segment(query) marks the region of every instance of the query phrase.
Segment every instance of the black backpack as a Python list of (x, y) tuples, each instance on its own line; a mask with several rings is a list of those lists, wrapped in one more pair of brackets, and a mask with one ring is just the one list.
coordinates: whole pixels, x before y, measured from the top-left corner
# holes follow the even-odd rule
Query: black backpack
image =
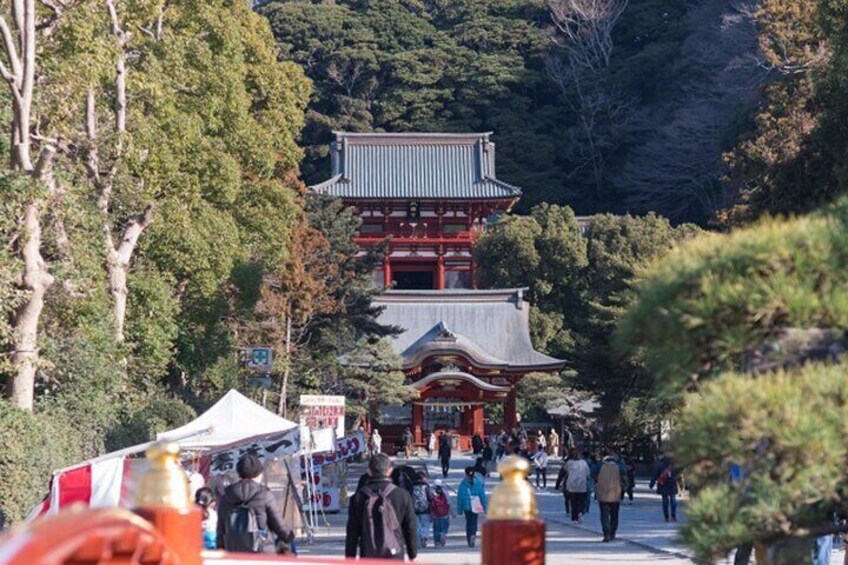
[(387, 497), (397, 488), (392, 484), (388, 484), (385, 490), (366, 486), (362, 491), (366, 497), (365, 506), (365, 514), (362, 524), (361, 538), (363, 546), (362, 557), (394, 558), (401, 554), (403, 550), (400, 522), (394, 507)]
[(228, 551), (234, 552), (261, 553), (266, 540), (266, 533), (259, 529), (256, 516), (249, 506), (250, 502), (262, 491), (259, 491), (241, 504), (230, 509), (225, 517), (224, 532), (224, 548)]

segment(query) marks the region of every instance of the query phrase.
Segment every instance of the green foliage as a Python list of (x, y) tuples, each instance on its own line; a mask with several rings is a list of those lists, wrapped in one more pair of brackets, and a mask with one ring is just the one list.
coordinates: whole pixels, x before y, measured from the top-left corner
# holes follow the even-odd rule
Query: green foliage
[(405, 376), (402, 370), (402, 360), (393, 350), (391, 344), (385, 339), (360, 341), (346, 359), (342, 372), (343, 394), (348, 397), (347, 408), (354, 417), (364, 416), (375, 417), (378, 413), (380, 405), (401, 405), (416, 397), (418, 392), (405, 384)]
[[(79, 2), (63, 11), (49, 35), (39, 34), (37, 108), (39, 133), (62, 140), (53, 168), (59, 190), (49, 195), (30, 181), (0, 170), (0, 241), (0, 344), (7, 345), (9, 312), (18, 305), (20, 264), (12, 249), (24, 238), (19, 222), (24, 203), (36, 195), (44, 199), (42, 253), (55, 280), (47, 295), (40, 323), (36, 414), (22, 417), (3, 404), (0, 408), (8, 451), (3, 470), (22, 481), (19, 490), (0, 493), (4, 508), (15, 519), (46, 487), (51, 469), (128, 444), (151, 439), (157, 431), (182, 424), (195, 413), (174, 391), (201, 407), (235, 385), (233, 312), (253, 300), (246, 265), (262, 276), (284, 270), (291, 257), (293, 231), (304, 219), (297, 168), (303, 154), (297, 143), (312, 85), (297, 64), (279, 61), (267, 21), (241, 2), (171, 1), (159, 21), (161, 2), (141, 0), (117, 5), (117, 17), (128, 33), (126, 133), (118, 132), (115, 123), (115, 67), (121, 50), (104, 3)], [(153, 225), (143, 233), (130, 263), (126, 342), (118, 343), (114, 337), (110, 288), (105, 267), (104, 231), (119, 241), (129, 219), (153, 204)], [(85, 131), (86, 95), (90, 88), (94, 98), (100, 175), (112, 190), (106, 210), (97, 205), (105, 190), (89, 167), (89, 142)], [(9, 122), (10, 100), (5, 91), (0, 97), (0, 116)], [(28, 441), (33, 469), (20, 469)], [(0, 381), (8, 369), (6, 355), (0, 358)], [(7, 136), (0, 140), (0, 149), (9, 150)]]
[[(844, 514), (848, 486), (843, 479), (847, 445), (845, 441), (845, 365), (808, 365), (755, 376), (732, 372), (742, 368), (745, 355), (775, 340), (787, 328), (844, 328), (848, 319), (846, 267), (848, 236), (843, 201), (835, 206), (803, 217), (781, 220), (767, 218), (727, 234), (705, 234), (683, 245), (644, 271), (636, 300), (621, 320), (616, 338), (622, 348), (642, 355), (657, 381), (657, 399), (684, 404), (675, 419), (673, 443), (677, 462), (686, 467), (687, 482), (697, 487), (697, 494), (687, 509), (688, 522), (680, 533), (701, 562), (713, 561), (741, 544), (757, 541), (772, 543), (783, 538), (813, 535), (830, 527), (833, 514)], [(732, 466), (742, 468), (742, 481), (730, 481)], [(767, 171), (780, 175), (779, 168)]]
[[(300, 63), (315, 84), (315, 94), (310, 103), (304, 139), (307, 154), (303, 167), (305, 180), (311, 184), (325, 179), (329, 170), (328, 146), (332, 130), (367, 131), (494, 131), (498, 149), (498, 176), (526, 189), (519, 205), (524, 212), (541, 202), (566, 203), (583, 213), (607, 210), (624, 212), (624, 202), (611, 184), (597, 192), (580, 171), (572, 130), (578, 118), (548, 74), (545, 63), (551, 52), (551, 17), (545, 0), (442, 0), (427, 2), (396, 0), (280, 0), (263, 3), (260, 12), (269, 19), (283, 59)], [(681, 45), (690, 31), (685, 23), (689, 4), (684, 0), (643, 0), (632, 2), (615, 31), (613, 61), (604, 80), (617, 85), (626, 99), (641, 100), (653, 108), (679, 95), (688, 74), (684, 65), (677, 65)], [(645, 133), (621, 136), (616, 145), (639, 143)]]
[(740, 366), (744, 352), (757, 347), (784, 327), (841, 327), (848, 323), (848, 308), (846, 271), (848, 232), (841, 218), (834, 214), (819, 214), (788, 221), (765, 220), (750, 228), (737, 230), (727, 236), (712, 234), (702, 236), (682, 246), (649, 269), (640, 283), (638, 298), (621, 320), (617, 338), (622, 347), (629, 350), (643, 349), (646, 362), (666, 390), (673, 393), (693, 385), (699, 380)]
[(0, 399), (0, 442), (4, 446), (0, 456), (0, 498), (4, 512), (9, 522), (18, 522), (47, 492), (52, 471), (101, 454), (106, 450), (113, 450), (155, 439), (155, 433), (184, 424), (195, 416), (195, 412), (180, 400), (160, 392), (146, 398), (114, 392), (76, 389), (73, 395), (65, 393), (41, 399), (35, 413), (26, 412)]
[(505, 216), (492, 226), (477, 243), (474, 248), (478, 286), (502, 288), (529, 287), (528, 300), (541, 312), (533, 316), (545, 330), (533, 330), (537, 337), (546, 336), (549, 341), (535, 344), (554, 355), (563, 355), (571, 342), (569, 317), (577, 310), (583, 290), (580, 272), (587, 266), (586, 241), (580, 235), (580, 228), (571, 208), (554, 205), (541, 205), (533, 209), (529, 216)]
[(72, 434), (43, 417), (20, 409), (5, 401), (0, 399), (0, 442), (3, 446), (0, 456), (0, 498), (4, 512), (9, 522), (20, 521), (48, 490), (49, 479), (52, 471), (72, 461), (81, 455), (74, 450), (74, 443)]
[[(715, 559), (746, 542), (769, 540), (805, 530), (828, 525), (833, 512), (844, 513), (848, 484), (843, 469), (848, 452), (845, 429), (848, 381), (845, 377), (846, 365), (831, 366), (809, 365), (799, 369), (754, 377), (729, 373), (707, 384), (688, 398), (675, 434), (675, 454), (678, 462), (686, 466), (687, 482), (703, 486), (687, 509), (688, 521), (680, 533), (702, 562)], [(730, 464), (741, 465), (747, 478), (736, 484), (729, 481)]]
[(563, 385), (561, 376), (547, 373), (531, 373), (522, 378), (517, 389), (517, 409), (524, 421), (537, 422), (549, 420), (547, 410), (556, 407), (565, 402), (568, 397), (568, 391)]
[(727, 226), (746, 224), (766, 214), (789, 215), (811, 211), (848, 190), (842, 164), (848, 147), (848, 138), (843, 127), (848, 107), (845, 85), (848, 78), (848, 51), (843, 28), (845, 5), (844, 1), (794, 0), (780, 0), (765, 3), (757, 14), (760, 31), (759, 44), (767, 62), (774, 67), (779, 77), (766, 87), (762, 103), (753, 117), (753, 127), (725, 157), (729, 170), (727, 181), (736, 194), (735, 205), (717, 215), (719, 222)]
[[(698, 230), (689, 224), (673, 228), (666, 219), (650, 214), (644, 217), (601, 215), (588, 217), (582, 234), (576, 218), (569, 208), (544, 205), (534, 208), (529, 216), (506, 216), (493, 225), (475, 245), (478, 283), (481, 287), (529, 287), (528, 298), (533, 306), (531, 313), (531, 334), (537, 348), (567, 361), (572, 371), (559, 386), (568, 386), (597, 395), (601, 403), (607, 425), (615, 426), (620, 419), (622, 403), (629, 398), (642, 396), (651, 388), (651, 381), (637, 357), (620, 357), (612, 351), (611, 336), (618, 320), (632, 299), (632, 286), (640, 268)], [(534, 407), (539, 403), (527, 398)]]
[[(26, 200), (36, 188), (29, 179), (9, 171), (0, 171), (0, 193), (4, 194), (0, 202), (0, 241), (5, 242), (0, 248), (0, 346), (4, 352), (8, 347), (8, 341), (11, 336), (10, 316), (22, 299), (21, 291), (16, 287), (21, 267), (21, 260), (13, 253), (12, 246), (7, 243), (22, 235), (13, 228), (23, 211)], [(2, 356), (0, 360), (0, 382), (4, 381), (3, 377), (11, 368), (8, 357)]]
[(107, 449), (114, 450), (133, 445), (137, 445), (155, 439), (157, 434), (183, 425), (189, 422), (197, 416), (196, 412), (182, 400), (160, 393), (148, 397), (143, 407), (137, 411), (130, 413), (122, 425), (112, 430), (108, 435), (106, 442)]
[(295, 190), (300, 188), (293, 175), (302, 154), (296, 142), (309, 92), (309, 82), (295, 64), (278, 62), (266, 22), (242, 3), (212, 4), (188, 1), (168, 8), (165, 20), (165, 41), (145, 44), (156, 56), (144, 60), (136, 70), (139, 80), (135, 143), (146, 150), (144, 158), (133, 165), (133, 173), (148, 179), (146, 185), (158, 197), (157, 219), (141, 241), (140, 266), (149, 276), (143, 281), (132, 281), (131, 303), (148, 315), (131, 321), (130, 332), (139, 354), (145, 354), (145, 367), (155, 368), (158, 374), (171, 359), (174, 341), (179, 344), (174, 367), (194, 382), (221, 357), (231, 355), (232, 345), (225, 319), (231, 315), (231, 299), (240, 292), (236, 278), (244, 264), (251, 262), (269, 271), (279, 268), (288, 258), (293, 227), (302, 213)]

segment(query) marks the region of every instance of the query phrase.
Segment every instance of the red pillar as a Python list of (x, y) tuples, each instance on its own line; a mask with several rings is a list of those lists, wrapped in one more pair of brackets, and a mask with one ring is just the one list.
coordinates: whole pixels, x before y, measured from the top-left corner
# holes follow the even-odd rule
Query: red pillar
[(389, 255), (385, 255), (383, 261), (384, 287), (385, 289), (390, 290), (392, 287), (392, 279), (391, 266), (390, 262)]
[(507, 395), (504, 407), (504, 418), (503, 422), (505, 430), (510, 431), (517, 426), (517, 415), (516, 392), (514, 386)]
[(485, 438), (483, 405), (479, 405), (472, 408), (472, 420), (473, 434), (480, 435), (481, 438)]
[(466, 436), (471, 435), (472, 431), (471, 430), (472, 427), (470, 421), (470, 410), (466, 409), (462, 409), (460, 413), (460, 426), (459, 433)]
[(445, 268), (444, 257), (440, 254), (437, 260), (436, 283), (436, 290), (443, 290), (445, 287)]
[(422, 429), (423, 425), (423, 404), (413, 403), (412, 406), (412, 431), (414, 439), (416, 443), (421, 443), (423, 439)]
[(472, 259), (470, 263), (470, 268), (471, 288), (475, 290), (477, 289), (477, 288), (475, 272), (475, 263), (473, 259)]

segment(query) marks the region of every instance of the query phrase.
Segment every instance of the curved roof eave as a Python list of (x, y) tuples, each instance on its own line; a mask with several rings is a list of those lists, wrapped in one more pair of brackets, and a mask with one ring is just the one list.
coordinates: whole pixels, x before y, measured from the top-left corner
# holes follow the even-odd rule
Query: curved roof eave
[(460, 371), (445, 371), (431, 374), (411, 384), (413, 388), (419, 389), (434, 382), (445, 379), (459, 379), (470, 383), (480, 389), (489, 392), (509, 392), (512, 387), (495, 385), (488, 383), (470, 374)]

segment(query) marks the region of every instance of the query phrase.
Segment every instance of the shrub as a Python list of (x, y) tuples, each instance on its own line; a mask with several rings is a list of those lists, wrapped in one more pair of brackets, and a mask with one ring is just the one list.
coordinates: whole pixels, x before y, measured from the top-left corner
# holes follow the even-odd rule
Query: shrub
[(0, 400), (0, 478), (0, 502), (8, 520), (14, 522), (24, 518), (28, 512), (47, 492), (52, 471), (78, 459), (80, 454), (71, 434), (43, 416), (24, 411), (4, 400)]
[[(848, 476), (844, 472), (848, 454), (848, 393), (847, 362), (837, 365), (812, 364), (801, 368), (757, 376), (728, 373), (704, 385), (700, 391), (689, 396), (675, 430), (675, 453), (677, 462), (685, 466), (687, 482), (703, 485), (687, 508), (688, 523), (681, 530), (683, 538), (701, 560), (713, 559), (746, 542), (761, 540), (769, 541), (785, 536), (803, 534), (806, 529), (826, 526), (832, 513), (848, 511)], [(746, 476), (742, 482), (732, 484), (729, 479), (730, 466), (734, 463), (741, 466)]]
[(616, 334), (617, 345), (624, 350), (640, 350), (665, 390), (678, 391), (706, 377), (739, 367), (744, 352), (758, 347), (786, 327), (846, 327), (848, 319), (848, 233), (842, 220), (835, 215), (814, 215), (787, 221), (766, 220), (751, 228), (736, 231), (728, 235), (708, 234), (687, 242), (644, 272), (638, 287), (638, 299), (622, 319)]

